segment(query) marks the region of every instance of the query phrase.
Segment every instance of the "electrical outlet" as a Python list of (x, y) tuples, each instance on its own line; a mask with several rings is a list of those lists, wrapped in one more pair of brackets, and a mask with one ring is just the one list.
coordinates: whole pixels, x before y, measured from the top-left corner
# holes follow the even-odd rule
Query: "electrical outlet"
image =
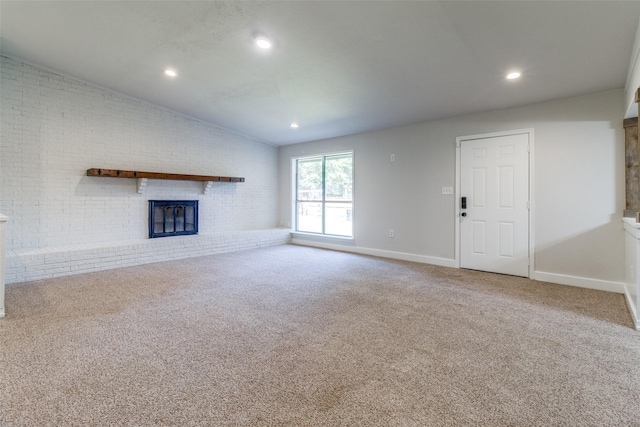
[(390, 154), (390, 161), (393, 162), (395, 161), (395, 154)]
[(389, 231), (389, 236), (390, 238), (394, 238), (394, 231), (395, 230), (391, 229)]

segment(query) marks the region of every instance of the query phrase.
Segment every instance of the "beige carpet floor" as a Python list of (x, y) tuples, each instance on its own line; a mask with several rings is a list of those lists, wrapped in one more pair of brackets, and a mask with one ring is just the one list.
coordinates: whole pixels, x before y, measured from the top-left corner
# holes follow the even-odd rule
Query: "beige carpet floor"
[(0, 320), (0, 426), (22, 426), (640, 426), (640, 334), (634, 330), (622, 295), (532, 281), (525, 279), (411, 263), (289, 245), (121, 269), (7, 286), (7, 317)]

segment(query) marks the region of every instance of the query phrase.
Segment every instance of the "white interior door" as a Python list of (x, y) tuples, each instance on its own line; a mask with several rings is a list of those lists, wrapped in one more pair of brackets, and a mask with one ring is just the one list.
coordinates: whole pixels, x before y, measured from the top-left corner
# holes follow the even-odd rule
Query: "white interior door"
[[(460, 267), (465, 268), (528, 277), (529, 273), (529, 133), (519, 133), (517, 134), (462, 140), (460, 147)], [(466, 208), (462, 205), (466, 197)]]

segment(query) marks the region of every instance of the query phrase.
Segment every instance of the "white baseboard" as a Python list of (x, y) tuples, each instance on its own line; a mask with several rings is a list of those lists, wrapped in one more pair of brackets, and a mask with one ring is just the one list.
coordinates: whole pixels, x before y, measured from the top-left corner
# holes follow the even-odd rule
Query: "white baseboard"
[[(455, 260), (443, 258), (426, 256), (407, 253), (367, 248), (350, 245), (345, 245), (322, 242), (296, 238), (295, 234), (291, 243), (304, 246), (308, 246), (341, 251), (381, 257), (430, 264), (453, 268), (457, 268)], [(599, 290), (623, 294), (625, 293), (625, 287), (624, 283), (601, 280), (582, 277), (535, 271), (531, 279), (541, 281), (590, 289)]]
[(535, 271), (532, 279), (542, 281), (558, 284), (580, 287), (590, 289), (606, 291), (617, 293), (625, 293), (625, 287), (623, 282), (614, 282), (575, 276), (544, 272)]
[(426, 256), (407, 253), (383, 250), (348, 245), (344, 245), (300, 239), (294, 237), (291, 242), (298, 245), (315, 247), (334, 250), (361, 254), (401, 260), (435, 265), (456, 268), (455, 259), (450, 259)]

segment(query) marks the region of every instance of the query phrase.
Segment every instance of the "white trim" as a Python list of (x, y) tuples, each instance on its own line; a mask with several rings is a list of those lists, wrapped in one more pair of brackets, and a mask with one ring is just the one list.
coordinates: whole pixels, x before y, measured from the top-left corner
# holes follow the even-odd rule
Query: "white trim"
[(324, 151), (316, 153), (306, 153), (298, 155), (291, 156), (291, 160), (303, 159), (310, 158), (318, 157), (331, 156), (343, 154), (349, 154), (349, 153), (353, 155), (355, 150), (353, 149), (343, 149), (345, 150), (340, 150)]
[[(355, 149), (340, 150), (311, 154), (303, 154), (290, 157), (291, 192), (290, 195), (291, 221), (290, 229), (292, 233), (297, 233), (301, 235), (318, 236), (333, 238), (355, 239), (355, 219), (356, 205), (355, 201), (356, 197), (356, 186)], [(351, 200), (352, 208), (352, 236), (337, 236), (325, 234), (308, 233), (297, 230), (297, 193), (297, 161), (301, 159), (313, 158), (318, 157), (323, 158), (330, 156), (340, 155), (343, 154), (350, 154), (352, 159), (352, 196)]]
[(311, 241), (294, 237), (291, 243), (297, 245), (314, 247), (339, 251), (355, 253), (380, 257), (414, 262), (441, 266), (455, 268), (455, 260), (443, 258), (419, 255), (407, 253), (383, 250), (346, 245), (342, 245), (315, 241)]
[[(632, 294), (637, 294), (638, 286), (638, 279), (636, 275), (638, 263), (638, 253), (640, 225), (637, 223), (635, 218), (622, 217), (622, 221), (625, 233), (625, 281), (624, 292), (625, 298), (628, 308), (636, 329), (640, 331), (640, 319), (638, 319), (637, 296)], [(632, 253), (629, 252), (631, 249)]]
[(632, 297), (629, 293), (629, 286), (627, 285), (628, 286), (624, 286), (624, 290), (625, 300), (627, 304), (629, 310), (636, 330), (640, 332), (640, 322), (638, 322), (638, 320), (636, 308)]
[(535, 212), (535, 162), (534, 139), (534, 130), (530, 128), (525, 130), (529, 133), (529, 277), (532, 278), (535, 272), (535, 247), (534, 243), (535, 237), (535, 222), (532, 214)]
[(5, 262), (6, 256), (6, 229), (8, 218), (7, 216), (0, 214), (0, 318), (5, 318), (5, 276), (6, 266)]
[(456, 168), (454, 196), (454, 218), (455, 216), (454, 225), (454, 259), (456, 268), (461, 268), (460, 255), (460, 213), (461, 173), (461, 147), (462, 137), (456, 137)]
[(290, 207), (290, 223), (286, 225), (291, 229), (292, 232), (296, 230), (297, 226), (296, 198), (297, 184), (297, 157), (292, 157), (290, 160), (290, 164), (291, 190), (289, 199)]
[(566, 285), (584, 288), (611, 292), (623, 294), (625, 293), (625, 284), (621, 282), (615, 282), (583, 277), (544, 272), (535, 271), (532, 279), (539, 281), (543, 281), (557, 284)]
[(631, 218), (623, 217), (622, 219), (623, 223), (623, 227), (625, 231), (632, 235), (635, 239), (638, 239), (638, 232), (640, 228), (640, 224), (636, 223), (636, 222), (635, 218)]
[[(313, 247), (374, 256), (441, 266), (445, 267), (456, 268), (456, 260), (429, 256), (398, 252), (353, 246), (306, 240), (294, 237), (290, 243), (298, 245)], [(596, 290), (625, 294), (625, 284), (620, 282), (615, 282), (589, 278), (545, 272), (535, 271), (533, 275), (532, 280)]]
[(291, 232), (292, 237), (301, 240), (331, 243), (336, 242), (342, 244), (355, 245), (355, 239), (350, 236), (328, 235), (325, 234), (311, 233), (296, 231), (292, 229)]
[(524, 134), (528, 134), (529, 146), (529, 189), (529, 216), (529, 266), (528, 277), (533, 278), (535, 267), (534, 223), (533, 218), (535, 204), (534, 199), (534, 132), (533, 128), (521, 129), (491, 133), (456, 137), (456, 173), (454, 214), (456, 219), (454, 232), (455, 236), (455, 256), (454, 261), (456, 269), (461, 267), (460, 256), (460, 207), (458, 202), (460, 198), (461, 184), (461, 143), (466, 141)]

